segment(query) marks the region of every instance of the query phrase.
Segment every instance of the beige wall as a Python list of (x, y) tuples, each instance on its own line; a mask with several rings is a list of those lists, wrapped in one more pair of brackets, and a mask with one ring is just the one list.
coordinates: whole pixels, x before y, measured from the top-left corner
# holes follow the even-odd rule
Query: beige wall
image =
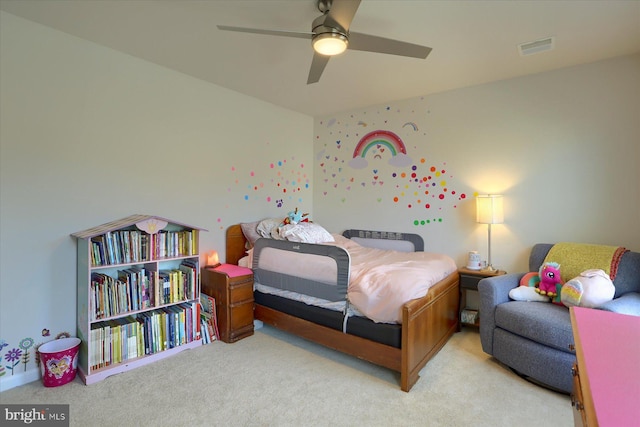
[[(202, 250), (219, 249), (224, 260), (224, 230), (229, 224), (265, 216), (283, 216), (297, 205), (306, 211), (312, 211), (312, 191), (304, 186), (312, 180), (312, 118), (274, 106), (18, 18), (2, 12), (0, 28), (0, 133), (1, 176), (0, 229), (0, 339), (8, 344), (0, 352), (0, 358), (28, 337), (40, 344), (65, 330), (75, 336), (76, 250), (71, 233), (136, 213), (157, 215), (210, 230), (202, 235)], [(25, 366), (19, 363), (13, 376), (9, 369), (0, 378), (0, 387), (6, 388), (24, 373)], [(32, 347), (27, 369), (34, 380), (35, 359)], [(42, 329), (51, 330), (51, 337), (42, 337)], [(276, 200), (282, 200), (283, 206), (277, 207)]]
[[(475, 223), (474, 193), (498, 193), (504, 195), (505, 224), (493, 226), (492, 264), (509, 271), (525, 271), (530, 247), (537, 242), (575, 241), (617, 245), (640, 251), (640, 54), (591, 64), (385, 104), (315, 119), (314, 217), (331, 229), (369, 228), (415, 232), (424, 236), (427, 250), (444, 251), (464, 266), (468, 250), (478, 250), (487, 259), (487, 226)], [(365, 158), (368, 167), (355, 169), (349, 165), (361, 140), (373, 130), (393, 131), (406, 147), (411, 162), (405, 167), (394, 166), (384, 144), (371, 147)], [(413, 172), (412, 165), (419, 178), (427, 177), (431, 194), (424, 195), (425, 185), (399, 176)], [(430, 170), (431, 166), (444, 173), (437, 177)]]

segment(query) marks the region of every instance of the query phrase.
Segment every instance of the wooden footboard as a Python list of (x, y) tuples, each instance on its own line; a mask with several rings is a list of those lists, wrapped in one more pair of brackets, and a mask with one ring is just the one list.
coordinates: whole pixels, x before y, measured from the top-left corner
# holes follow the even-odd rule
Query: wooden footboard
[(425, 297), (413, 300), (404, 305), (403, 312), (402, 345), (400, 349), (382, 344), (313, 323), (261, 305), (255, 305), (255, 318), (284, 331), (291, 333), (311, 341), (401, 373), (400, 374), (400, 387), (407, 393), (419, 378), (419, 372), (426, 364), (445, 344), (457, 329), (457, 317), (459, 300), (458, 295), (458, 274), (455, 272), (431, 288)]
[(458, 325), (459, 293), (459, 274), (455, 272), (431, 288), (425, 297), (410, 301), (403, 306), (402, 340), (401, 383), (401, 389), (408, 392), (419, 378), (419, 372), (426, 364), (446, 343), (451, 336), (457, 331)]

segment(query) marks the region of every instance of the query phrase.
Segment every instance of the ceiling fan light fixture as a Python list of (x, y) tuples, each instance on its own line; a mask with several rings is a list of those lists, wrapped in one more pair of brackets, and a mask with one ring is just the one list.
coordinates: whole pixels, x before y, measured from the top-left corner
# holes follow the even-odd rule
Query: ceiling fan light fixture
[(330, 56), (341, 54), (347, 49), (348, 43), (347, 37), (342, 34), (334, 32), (320, 33), (314, 37), (312, 42), (314, 50), (321, 55)]

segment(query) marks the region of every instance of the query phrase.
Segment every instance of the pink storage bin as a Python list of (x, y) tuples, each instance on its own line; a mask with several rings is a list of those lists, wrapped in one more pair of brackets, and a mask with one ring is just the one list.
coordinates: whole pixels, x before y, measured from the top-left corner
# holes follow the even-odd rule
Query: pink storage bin
[(43, 344), (37, 349), (40, 356), (40, 368), (42, 376), (43, 385), (46, 387), (55, 387), (66, 384), (75, 378), (77, 370), (77, 361), (78, 353), (81, 341), (79, 338), (61, 338)]

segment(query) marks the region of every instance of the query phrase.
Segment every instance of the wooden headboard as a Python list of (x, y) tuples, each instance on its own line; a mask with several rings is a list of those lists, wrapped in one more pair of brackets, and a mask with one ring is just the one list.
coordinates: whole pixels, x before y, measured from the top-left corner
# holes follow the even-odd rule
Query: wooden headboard
[(226, 263), (229, 264), (237, 265), (239, 260), (246, 255), (246, 239), (242, 231), (240, 224), (236, 224), (229, 227), (226, 232)]

